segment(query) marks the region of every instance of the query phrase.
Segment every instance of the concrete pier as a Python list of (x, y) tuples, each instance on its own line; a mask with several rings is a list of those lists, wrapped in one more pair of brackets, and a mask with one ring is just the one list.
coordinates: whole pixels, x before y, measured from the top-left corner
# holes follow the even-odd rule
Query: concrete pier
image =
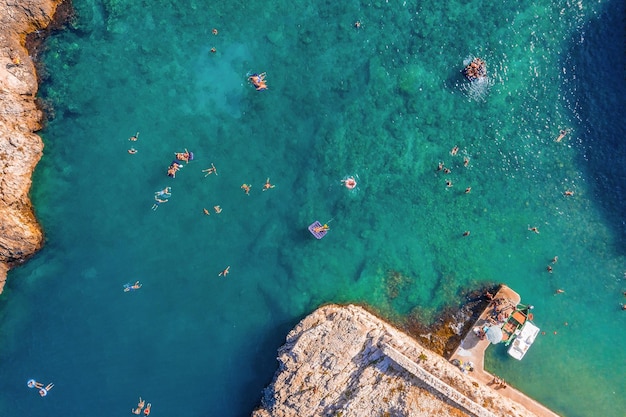
[[(493, 384), (495, 376), (484, 370), (484, 354), (490, 343), (487, 339), (481, 340), (471, 329), (450, 358), (452, 360), (456, 359), (463, 362), (472, 362), (474, 366), (472, 377), (495, 390), (501, 395), (510, 399), (524, 406), (525, 408), (539, 416), (552, 417), (558, 417), (558, 415), (531, 398), (510, 386), (506, 388), (499, 388)], [(509, 287), (502, 285), (498, 292), (494, 295), (494, 299), (502, 299), (504, 303), (509, 303), (515, 307), (520, 303), (521, 297)], [(488, 306), (481, 314), (472, 327), (472, 329), (477, 326), (481, 327), (489, 323), (492, 307)]]

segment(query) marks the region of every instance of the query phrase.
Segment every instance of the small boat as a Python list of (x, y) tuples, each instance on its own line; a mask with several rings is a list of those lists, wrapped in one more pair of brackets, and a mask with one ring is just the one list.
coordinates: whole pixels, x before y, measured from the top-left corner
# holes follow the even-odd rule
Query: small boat
[(518, 360), (522, 359), (526, 353), (528, 349), (533, 343), (540, 330), (537, 326), (534, 325), (531, 321), (527, 320), (524, 324), (519, 331), (519, 334), (515, 338), (513, 342), (507, 351), (509, 355)]
[(519, 304), (506, 320), (502, 327), (503, 336), (502, 340), (506, 346), (509, 346), (520, 332), (521, 329), (526, 322), (533, 320), (533, 315), (531, 311), (534, 307), (530, 305)]
[(323, 225), (318, 221), (316, 221), (309, 225), (308, 229), (311, 233), (316, 239), (321, 239), (327, 234), (329, 229), (327, 225)]

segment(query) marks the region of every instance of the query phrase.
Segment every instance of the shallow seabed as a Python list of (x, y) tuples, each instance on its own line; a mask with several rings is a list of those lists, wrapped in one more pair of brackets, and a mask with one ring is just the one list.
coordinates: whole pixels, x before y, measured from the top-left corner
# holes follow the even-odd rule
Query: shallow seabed
[[(275, 355), (291, 326), (322, 303), (364, 302), (395, 321), (413, 313), (428, 322), (444, 307), (460, 305), (465, 290), (496, 281), (508, 284), (535, 308), (535, 322), (545, 331), (521, 363), (509, 358), (501, 345), (489, 350), (487, 368), (563, 416), (624, 416), (623, 371), (626, 314), (620, 311), (624, 282), (625, 130), (618, 108), (624, 94), (622, 46), (624, 5), (617, 1), (582, 2), (543, 1), (465, 2), (318, 2), (74, 1), (79, 16), (73, 29), (51, 37), (45, 59), (48, 70), (40, 96), (54, 105), (56, 117), (43, 132), (46, 153), (34, 176), (33, 200), (46, 234), (46, 248), (24, 266), (11, 272), (0, 306), (0, 414), (10, 416), (124, 415), (141, 396), (153, 404), (152, 415), (249, 416), (276, 369)], [(467, 84), (459, 70), (475, 55), (486, 60), (490, 79), (481, 86)], [(188, 148), (196, 157), (172, 179), (165, 175), (174, 153)], [(56, 385), (43, 400), (25, 385), (29, 377)], [(267, 72), (268, 91), (257, 92), (245, 79), (252, 72)], [(316, 241), (305, 228), (315, 220), (330, 223), (325, 239)], [(154, 192), (171, 185), (171, 199), (152, 212)], [(144, 285), (138, 292), (123, 293), (122, 285), (139, 279)], [(340, 181), (350, 175), (357, 177), (358, 188), (348, 191)], [(565, 127), (572, 130), (560, 143), (554, 140)], [(202, 173), (214, 162), (219, 175)], [(452, 171), (448, 174), (436, 171), (439, 161)], [(276, 187), (262, 192), (267, 177)], [(230, 265), (230, 274), (224, 278), (217, 274)], [(545, 268), (558, 255), (551, 274)], [(239, 187), (251, 183), (250, 196)], [(138, 142), (127, 140), (139, 130)]]

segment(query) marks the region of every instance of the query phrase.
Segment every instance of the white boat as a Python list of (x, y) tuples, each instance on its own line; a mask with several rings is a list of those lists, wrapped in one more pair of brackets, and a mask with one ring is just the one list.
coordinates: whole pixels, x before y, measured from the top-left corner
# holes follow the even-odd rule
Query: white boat
[(508, 350), (508, 354), (514, 358), (518, 360), (522, 359), (526, 353), (528, 349), (533, 343), (535, 339), (539, 333), (540, 329), (531, 322), (528, 319), (521, 328), (515, 338)]

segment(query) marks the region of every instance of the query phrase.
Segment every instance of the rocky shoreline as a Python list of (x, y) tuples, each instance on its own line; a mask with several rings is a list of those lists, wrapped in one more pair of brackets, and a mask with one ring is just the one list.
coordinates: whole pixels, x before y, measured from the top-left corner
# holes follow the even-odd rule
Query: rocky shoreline
[(495, 388), (481, 382), (470, 374), (463, 373), (443, 357), (429, 350), (412, 338), (360, 307), (330, 305), (318, 309), (299, 323), (287, 336), (285, 345), (278, 352), (278, 370), (271, 385), (264, 391), (260, 407), (252, 413), (252, 417), (322, 416), (341, 417), (383, 416), (440, 417), (476, 415), (480, 416), (525, 417), (538, 416), (518, 403), (500, 395)]
[(0, 2), (0, 96), (0, 293), (4, 286), (6, 275), (9, 269), (23, 262), (39, 250), (43, 244), (43, 233), (35, 216), (29, 196), (32, 174), (42, 155), (43, 143), (40, 137), (34, 133), (42, 128), (43, 112), (36, 106), (36, 96), (38, 83), (35, 66), (30, 54), (26, 47), (28, 34), (37, 33), (50, 25), (54, 21), (55, 11), (62, 0), (21, 0)]

